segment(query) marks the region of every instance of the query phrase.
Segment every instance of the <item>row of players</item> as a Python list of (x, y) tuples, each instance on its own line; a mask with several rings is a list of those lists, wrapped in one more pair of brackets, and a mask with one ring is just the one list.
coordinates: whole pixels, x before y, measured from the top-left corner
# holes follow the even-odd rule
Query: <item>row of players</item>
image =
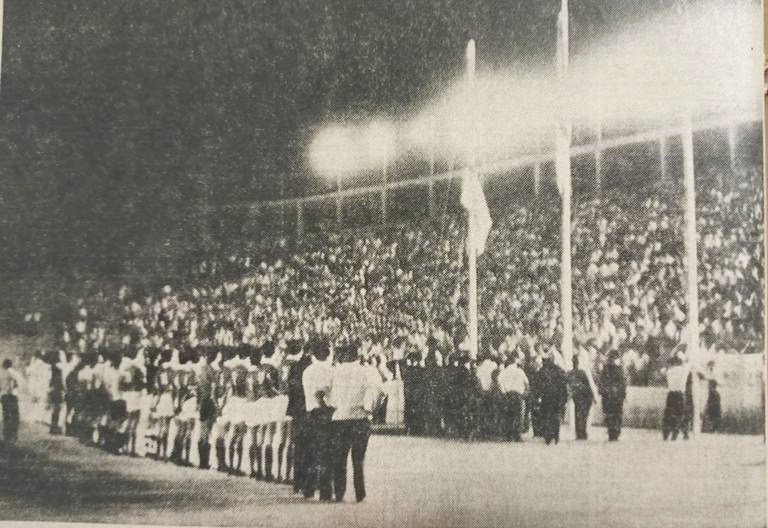
[[(289, 409), (290, 385), (301, 384), (300, 371), (296, 367), (304, 355), (300, 342), (290, 342), (278, 352), (270, 341), (259, 347), (245, 346), (234, 349), (217, 350), (199, 346), (181, 351), (168, 348), (160, 350), (140, 346), (117, 355), (90, 353), (67, 358), (61, 351), (54, 364), (49, 401), (51, 408), (51, 431), (58, 434), (62, 421), (67, 433), (115, 452), (136, 456), (146, 455), (183, 465), (197, 465), (244, 476), (244, 466), (254, 478), (290, 482), (293, 478), (294, 443), (292, 421), (298, 409)], [(377, 368), (370, 364), (371, 379), (382, 381)], [(212, 443), (215, 449), (215, 459), (211, 460)]]

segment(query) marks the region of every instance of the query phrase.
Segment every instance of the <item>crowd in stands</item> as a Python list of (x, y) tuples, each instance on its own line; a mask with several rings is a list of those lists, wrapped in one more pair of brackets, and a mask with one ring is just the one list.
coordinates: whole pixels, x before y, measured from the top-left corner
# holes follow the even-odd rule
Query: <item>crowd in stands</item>
[[(276, 342), (322, 335), (339, 342), (357, 340), (365, 344), (366, 354), (393, 361), (393, 340), (402, 336), (407, 344), (402, 354), (418, 354), (422, 361), (434, 351), (440, 363), (465, 352), (466, 269), (463, 250), (464, 226), (459, 217), (445, 217), (438, 221), (363, 232), (323, 232), (294, 240), (283, 238), (264, 240), (247, 252), (221, 259), (211, 256), (195, 264), (188, 287), (142, 296), (123, 286), (118, 292), (101, 291), (78, 302), (78, 317), (59, 334), (65, 342), (84, 347), (102, 346), (110, 340), (132, 342), (159, 338), (175, 346), (193, 341), (229, 347), (266, 335)], [(655, 383), (668, 352), (683, 340), (686, 321), (683, 227), (680, 192), (658, 184), (643, 191), (607, 190), (601, 197), (575, 201), (573, 220), (573, 283), (575, 344), (580, 352), (586, 352), (596, 373), (609, 350), (619, 350), (631, 384)], [(529, 361), (560, 345), (559, 278), (560, 254), (558, 201), (542, 199), (538, 203), (514, 206), (502, 214), (496, 213), (486, 252), (479, 259), (481, 347), (498, 356), (517, 352)], [(708, 353), (760, 350), (762, 345), (763, 289), (762, 187), (755, 171), (733, 177), (734, 185), (729, 189), (703, 187), (698, 194), (699, 293), (702, 345)]]
[[(543, 196), (532, 202), (511, 205), (507, 211), (493, 211), (494, 225), (479, 263), (481, 357), (470, 359), (466, 328), (467, 281), (462, 217), (447, 215), (428, 222), (360, 231), (326, 231), (297, 238), (275, 237), (247, 243), (239, 253), (222, 258), (210, 254), (195, 263), (188, 278), (155, 293), (125, 285), (114, 292), (102, 287), (78, 300), (74, 317), (55, 332), (60, 350), (49, 364), (67, 364), (73, 355), (101, 354), (117, 367), (125, 356), (144, 348), (200, 355), (200, 349), (214, 349), (232, 356), (245, 346), (256, 350), (268, 344), (280, 350), (321, 337), (334, 348), (355, 342), (365, 362), (377, 368), (383, 382), (405, 380), (405, 417), (402, 402), (381, 411), (379, 421), (403, 422), (415, 432), (471, 434), (498, 428), (455, 421), (477, 407), (472, 396), (482, 362), (490, 360), (497, 365), (486, 384), (498, 388), (497, 376), (513, 363), (521, 366), (532, 385), (544, 360), (550, 358), (564, 368), (559, 312), (560, 238), (559, 199)], [(681, 190), (661, 181), (644, 189), (607, 189), (598, 197), (574, 199), (572, 239), (573, 267), (574, 355), (593, 379), (599, 379), (610, 354), (618, 355), (628, 384), (663, 386), (668, 361), (686, 340), (685, 254)], [(732, 183), (700, 185), (697, 200), (701, 365), (694, 366), (700, 371), (719, 354), (761, 352), (763, 345), (763, 188), (756, 168), (711, 181)], [(42, 315), (33, 312), (24, 319), (29, 334), (37, 333)], [(526, 413), (536, 410), (538, 403), (533, 389)], [(403, 395), (388, 394), (392, 403)]]

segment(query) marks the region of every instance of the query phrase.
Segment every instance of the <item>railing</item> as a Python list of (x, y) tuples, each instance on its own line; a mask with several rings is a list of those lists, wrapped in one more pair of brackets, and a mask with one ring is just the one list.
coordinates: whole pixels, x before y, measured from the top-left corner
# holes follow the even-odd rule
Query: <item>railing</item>
[[(295, 220), (296, 235), (303, 234), (305, 226), (305, 209), (308, 205), (324, 203), (330, 205), (335, 202), (336, 222), (341, 224), (343, 216), (340, 209), (348, 199), (369, 195), (378, 195), (380, 221), (384, 221), (389, 216), (387, 210), (387, 194), (393, 190), (417, 187), (426, 187), (429, 202), (426, 208), (431, 216), (435, 210), (433, 187), (436, 183), (450, 181), (460, 178), (464, 169), (454, 169), (404, 180), (381, 182), (373, 185), (344, 189), (310, 196), (222, 206), (209, 208), (206, 212), (243, 212), (258, 215), (262, 213), (273, 213), (279, 216), (281, 224), (285, 224), (285, 218), (291, 214)], [(570, 148), (572, 158), (591, 154), (596, 160), (595, 182), (598, 187), (603, 178), (599, 172), (602, 164), (598, 161), (606, 150), (639, 144), (654, 142), (658, 144), (662, 177), (666, 178), (666, 140), (682, 134), (682, 127), (667, 127), (659, 129), (639, 132), (615, 138), (606, 138), (597, 133), (597, 140)], [(483, 164), (478, 169), (481, 177), (530, 166), (534, 168), (534, 188), (537, 193), (540, 187), (541, 165), (554, 161), (555, 151), (540, 152)], [(694, 132), (723, 129), (729, 144), (730, 162), (734, 164), (737, 136), (734, 130), (742, 125), (759, 123), (759, 118), (753, 115), (742, 114), (703, 120), (694, 125)]]

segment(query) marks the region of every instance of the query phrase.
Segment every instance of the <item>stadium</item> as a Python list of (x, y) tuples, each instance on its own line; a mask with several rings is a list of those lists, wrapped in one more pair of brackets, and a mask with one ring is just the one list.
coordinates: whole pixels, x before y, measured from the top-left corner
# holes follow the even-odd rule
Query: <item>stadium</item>
[[(473, 6), (441, 1), (431, 10), (403, 1), (394, 6), (223, 5), (145, 2), (49, 9), (36, 2), (6, 5), (2, 78), (3, 221), (2, 359), (12, 359), (21, 425), (0, 449), (0, 519), (186, 525), (300, 525), (499, 526), (559, 525), (764, 526), (765, 522), (765, 268), (763, 146), (759, 5), (755, 2), (651, 2), (643, 10), (631, 3), (556, 1), (508, 6), (490, 0)], [(346, 419), (316, 418), (317, 410), (343, 407), (335, 378), (350, 354), (370, 386), (365, 391), (365, 442), (356, 462), (356, 437), (333, 429)], [(342, 442), (351, 444), (355, 504), (325, 504), (323, 478), (347, 473), (347, 460), (325, 464)], [(315, 405), (304, 371), (327, 360), (334, 382)], [(344, 502), (344, 485), (334, 479), (335, 501)], [(364, 456), (367, 494), (357, 486)], [(11, 428), (4, 399), (3, 433)]]

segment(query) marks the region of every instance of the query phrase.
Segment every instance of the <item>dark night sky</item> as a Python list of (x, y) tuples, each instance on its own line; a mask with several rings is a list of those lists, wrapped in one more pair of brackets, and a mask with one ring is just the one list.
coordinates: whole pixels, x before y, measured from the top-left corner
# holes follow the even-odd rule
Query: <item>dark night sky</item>
[[(306, 141), (308, 128), (341, 113), (398, 112), (417, 106), (461, 71), (466, 35), (476, 36), (482, 65), (502, 65), (524, 57), (533, 63), (552, 61), (558, 0), (407, 1), (296, 0), (291, 2), (184, 0), (6, 0), (1, 92), (0, 167), (0, 269), (17, 272), (82, 268), (119, 272), (126, 255), (149, 250), (205, 203), (228, 203), (276, 198), (280, 193), (280, 179), (284, 176), (286, 196), (316, 191), (317, 185), (304, 166), (300, 141)], [(618, 4), (637, 4), (636, 0), (582, 0), (571, 7), (573, 50), (627, 14)], [(671, 2), (641, 2), (645, 11)]]

